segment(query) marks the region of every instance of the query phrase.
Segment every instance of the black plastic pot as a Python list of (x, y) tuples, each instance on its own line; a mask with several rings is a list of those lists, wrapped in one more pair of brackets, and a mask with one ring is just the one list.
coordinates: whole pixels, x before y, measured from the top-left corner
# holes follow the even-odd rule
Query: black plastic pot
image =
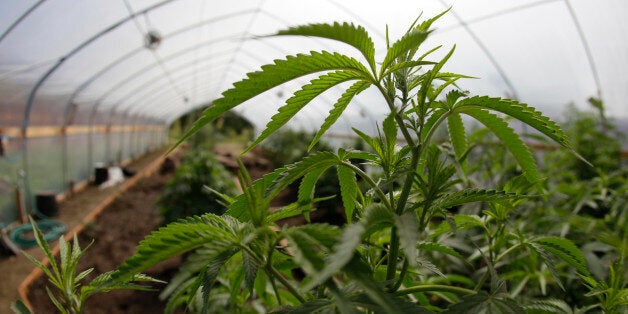
[(52, 217), (57, 215), (58, 211), (58, 204), (56, 200), (56, 196), (54, 192), (41, 192), (36, 195), (36, 205), (39, 212), (44, 215), (48, 217)]
[(109, 178), (108, 172), (108, 168), (106, 167), (96, 167), (95, 170), (95, 179), (94, 183), (97, 185), (99, 185), (107, 181)]

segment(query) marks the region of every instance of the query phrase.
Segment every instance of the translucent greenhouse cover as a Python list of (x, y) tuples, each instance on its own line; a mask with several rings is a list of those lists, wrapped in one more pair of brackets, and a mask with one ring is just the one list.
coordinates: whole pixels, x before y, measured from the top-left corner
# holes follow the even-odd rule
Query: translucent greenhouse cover
[[(33, 145), (61, 145), (53, 139), (35, 135), (51, 128), (66, 135), (61, 152), (47, 151), (49, 158), (63, 159), (61, 173), (53, 175), (56, 185), (41, 183), (39, 188), (63, 188), (68, 180), (84, 178), (102, 147), (92, 147), (102, 134), (96, 132), (88, 139), (80, 136), (80, 126), (105, 126), (106, 131), (115, 126), (146, 126), (130, 135), (108, 140), (108, 145), (120, 147), (117, 153), (128, 157), (164, 140), (151, 126), (165, 126), (194, 109), (209, 104), (233, 83), (263, 65), (290, 54), (324, 50), (341, 52), (360, 58), (359, 54), (350, 47), (328, 40), (288, 37), (259, 37), (299, 24), (344, 21), (364, 26), (373, 38), (380, 61), (386, 44), (386, 30), (392, 40), (400, 37), (417, 17), (428, 18), (451, 8), (434, 26), (435, 30), (425, 46), (425, 50), (442, 45), (433, 58), (444, 55), (454, 44), (457, 50), (445, 70), (478, 77), (459, 82), (460, 87), (472, 93), (514, 98), (537, 108), (559, 121), (569, 103), (586, 109), (589, 96), (604, 100), (607, 115), (614, 118), (624, 132), (628, 127), (628, 19), (628, 0), (478, 0), (474, 1), (416, 0), (361, 1), (355, 0), (245, 0), (231, 1), (175, 0), (1, 0), (0, 5), (0, 134), (8, 134), (16, 162), (0, 162), (0, 175), (12, 177), (16, 168), (36, 168), (36, 160), (20, 157)], [(367, 91), (358, 96), (331, 132), (341, 134), (352, 133), (351, 126), (370, 132), (387, 108), (375, 92)], [(261, 130), (292, 91), (313, 77), (304, 77), (253, 99), (235, 109)], [(288, 128), (317, 130), (341, 91), (337, 89), (329, 91), (289, 121)], [(77, 130), (74, 139), (65, 130)], [(86, 154), (91, 156), (88, 162), (81, 161)], [(67, 155), (68, 150), (84, 151)]]

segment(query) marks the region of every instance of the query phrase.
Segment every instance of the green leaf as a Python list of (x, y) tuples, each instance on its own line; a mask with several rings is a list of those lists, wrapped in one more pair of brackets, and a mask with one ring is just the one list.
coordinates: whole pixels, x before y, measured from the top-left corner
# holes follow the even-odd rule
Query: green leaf
[(22, 254), (30, 261), (43, 271), (46, 276), (50, 279), (52, 283), (56, 285), (55, 275), (51, 272), (49, 268), (34, 257), (31, 255), (23, 251)]
[(299, 186), (298, 194), (297, 198), (299, 203), (302, 204), (310, 203), (314, 195), (316, 184), (320, 177), (328, 168), (319, 168), (313, 170), (305, 175), (303, 177)]
[(435, 242), (420, 242), (422, 243), (418, 243), (416, 247), (420, 251), (431, 251), (438, 252), (458, 258), (462, 260), (466, 259), (459, 253), (453, 249), (451, 248)]
[(360, 308), (364, 308), (369, 310), (373, 313), (410, 313), (423, 314), (432, 313), (407, 299), (399, 297), (382, 289), (378, 283), (365, 276), (354, 279), (359, 282), (359, 287), (365, 292), (352, 297), (350, 301)]
[(50, 300), (55, 306), (59, 311), (59, 312), (63, 314), (70, 313), (63, 305), (58, 299), (52, 292), (48, 287), (46, 287), (46, 291), (48, 296)]
[(344, 159), (349, 160), (355, 161), (356, 159), (359, 160), (373, 162), (378, 158), (375, 154), (368, 152), (361, 151), (355, 150), (350, 150), (348, 151), (347, 151)]
[(455, 106), (460, 109), (465, 108), (488, 109), (500, 112), (516, 119), (530, 126), (549, 137), (566, 148), (570, 148), (570, 144), (567, 137), (558, 124), (553, 121), (534, 108), (523, 103), (508, 99), (494, 98), (486, 96), (473, 96), (475, 97), (466, 98), (458, 102)]
[(318, 171), (323, 168), (326, 169), (332, 166), (340, 164), (342, 161), (334, 154), (330, 152), (318, 152), (308, 156), (300, 161), (285, 167), (277, 179), (273, 183), (268, 192), (267, 197), (272, 198), (278, 194), (282, 190), (288, 187), (291, 183), (313, 171)]
[(401, 247), (404, 251), (408, 262), (411, 267), (416, 267), (418, 263), (417, 259), (418, 255), (417, 244), (419, 240), (418, 222), (414, 213), (412, 212), (408, 212), (400, 216), (395, 216), (394, 219)]
[(542, 250), (546, 251), (558, 257), (574, 268), (580, 273), (584, 275), (588, 275), (588, 271), (586, 261), (582, 253), (574, 243), (567, 239), (558, 237), (541, 237), (543, 238), (538, 238), (532, 241), (532, 243), (538, 244)]
[(392, 65), (383, 73), (382, 77), (385, 77), (397, 71), (410, 68), (419, 67), (425, 65), (433, 65), (437, 63), (432, 61), (416, 60), (411, 60), (409, 61), (405, 61), (397, 63)]
[(345, 91), (334, 105), (334, 107), (330, 110), (329, 114), (325, 119), (324, 123), (316, 133), (313, 139), (308, 148), (308, 151), (312, 150), (313, 148), (323, 135), (338, 119), (344, 111), (354, 97), (369, 87), (371, 83), (367, 81), (359, 81), (355, 83)]
[(393, 226), (395, 221), (392, 212), (386, 208), (383, 204), (379, 203), (374, 204), (370, 205), (366, 208), (364, 215), (361, 220), (365, 227), (365, 235), (369, 235), (375, 232), (383, 229), (389, 227)]
[(251, 72), (247, 74), (247, 78), (233, 84), (235, 86), (222, 93), (222, 97), (214, 101), (212, 106), (208, 107), (203, 113), (203, 116), (196, 121), (188, 132), (180, 139), (176, 143), (171, 150), (180, 144), (205, 125), (209, 123), (227, 111), (260, 94), (280, 85), (299, 77), (318, 72), (338, 70), (351, 70), (361, 73), (367, 74), (368, 71), (363, 64), (353, 58), (336, 53), (324, 52), (313, 52), (309, 55), (303, 54), (299, 54), (295, 56), (287, 56), (285, 60), (275, 60), (273, 64), (268, 64), (261, 67), (261, 71)]
[(546, 300), (537, 300), (533, 301), (525, 306), (526, 313), (535, 314), (572, 314), (574, 313), (570, 306), (566, 302), (562, 300), (556, 299), (550, 299)]
[(294, 260), (307, 272), (311, 274), (322, 270), (325, 262), (322, 256), (321, 252), (328, 252), (336, 242), (336, 236), (340, 234), (339, 230), (333, 226), (322, 224), (311, 224), (302, 226), (290, 228), (284, 231), (290, 247), (294, 255)]
[(245, 281), (246, 286), (252, 295), (253, 291), (255, 280), (259, 267), (259, 265), (256, 260), (245, 251), (243, 251), (242, 256), (242, 263), (244, 271)]
[(272, 116), (271, 120), (266, 127), (256, 139), (245, 149), (243, 153), (247, 152), (283, 126), (299, 112), (303, 108), (315, 98), (327, 90), (343, 82), (358, 79), (362, 77), (360, 73), (353, 71), (336, 71), (319, 76), (309, 82), (311, 83), (302, 86), (300, 90), (296, 91), (293, 96), (286, 100), (286, 104), (278, 109), (278, 113)]
[(376, 139), (357, 129), (353, 128), (352, 129), (369, 147), (375, 151), (378, 156), (382, 156), (383, 152), (383, 148), (379, 141)]
[[(429, 94), (432, 89), (433, 81), (439, 77), (443, 77), (444, 74), (440, 72), (440, 71), (445, 64), (453, 54), (455, 50), (456, 46), (454, 45), (450, 51), (433, 67), (427, 72), (422, 80), (420, 80), (421, 88), (418, 95), (419, 99), (419, 105), (423, 105)], [(464, 77), (463, 75), (455, 74), (451, 74), (447, 73), (445, 77)], [(413, 88), (415, 86), (410, 86)], [(439, 95), (434, 95), (435, 97)]]
[(280, 208), (269, 214), (266, 218), (266, 222), (270, 222), (270, 223), (287, 218), (293, 217), (299, 215), (306, 214), (314, 211), (318, 209), (310, 206), (312, 204), (336, 198), (334, 194), (330, 196), (316, 198), (309, 200), (305, 202), (296, 202)]
[[(229, 205), (225, 215), (227, 215), (235, 218), (242, 222), (248, 221), (250, 218), (249, 206), (246, 195), (244, 193), (237, 196), (234, 200), (234, 202)], [(270, 187), (274, 181), (278, 178), (280, 174), (286, 170), (285, 168), (278, 168), (272, 172), (264, 175), (261, 179), (255, 180), (250, 188), (255, 189), (267, 190), (267, 187)]]
[(425, 123), (421, 135), (421, 142), (425, 145), (430, 144), (425, 141), (429, 141), (428, 135), (431, 136), (440, 125), (444, 118), (442, 117), (449, 113), (447, 110), (439, 108), (434, 110)]
[(444, 313), (477, 314), (503, 313), (504, 314), (525, 314), (525, 310), (512, 299), (504, 298), (499, 298), (493, 295), (490, 295), (483, 291), (479, 291), (477, 294), (473, 295), (464, 296), (461, 302), (451, 305), (447, 309)]
[(390, 113), (383, 122), (383, 127), (386, 144), (386, 151), (390, 154), (394, 153), (397, 140), (398, 129), (394, 114)]
[(16, 300), (18, 301), (13, 302), (10, 307), (12, 311), (16, 314), (31, 314), (30, 310), (26, 306), (21, 300)]
[(203, 185), (203, 189), (211, 194), (214, 194), (220, 198), (223, 202), (222, 204), (227, 207), (228, 206), (232, 204), (235, 200), (234, 198), (230, 196), (220, 192), (216, 190), (209, 186), (205, 185), (204, 187)]
[(457, 160), (461, 162), (463, 154), (468, 150), (468, 146), (464, 124), (460, 115), (460, 114), (454, 112), (449, 115), (447, 119), (450, 138)]
[(450, 7), (437, 15), (429, 19), (424, 21), (416, 27), (417, 29), (426, 31), (430, 28), (433, 23), (445, 14), (451, 10), (451, 7)]
[(330, 299), (315, 299), (299, 305), (297, 306), (285, 306), (274, 309), (269, 313), (276, 314), (299, 314), (322, 313), (333, 313), (335, 306), (334, 302)]
[(435, 238), (447, 232), (451, 231), (456, 232), (459, 230), (463, 230), (476, 227), (481, 227), (486, 230), (486, 225), (478, 215), (472, 215), (458, 214), (453, 217), (453, 223), (451, 224), (447, 221), (442, 222), (436, 229), (432, 235), (430, 235), (431, 238)]
[[(50, 267), (55, 276), (47, 276), (51, 279), (57, 278), (61, 278), (61, 274), (59, 271), (56, 260), (48, 244), (33, 218), (29, 216), (29, 218), (35, 237), (35, 239), (38, 245), (43, 251), (45, 256), (50, 264)], [(39, 264), (38, 267), (43, 268)], [(42, 266), (47, 269), (43, 264)]]
[(535, 161), (529, 149), (514, 130), (501, 118), (483, 109), (465, 108), (462, 112), (474, 118), (483, 124), (493, 132), (513, 155), (522, 169), (523, 174), (530, 183), (537, 183), (539, 180), (539, 175)]
[(75, 277), (75, 282), (78, 282), (85, 278), (88, 275), (94, 271), (94, 268), (90, 268), (84, 271), (83, 271)]
[(313, 280), (304, 287), (304, 290), (309, 290), (324, 282), (345, 266), (353, 257), (356, 252), (357, 247), (361, 244), (362, 236), (365, 230), (363, 224), (352, 224), (344, 228), (344, 229), (337, 244), (333, 246), (333, 251), (325, 260), (324, 268), (313, 275)]
[(61, 275), (60, 279), (61, 279), (63, 283), (63, 287), (64, 291), (67, 289), (73, 290), (72, 288), (73, 282), (71, 282), (75, 271), (71, 269), (71, 255), (70, 257), (71, 252), (66, 241), (65, 242), (64, 236), (60, 237), (58, 242), (59, 246), (59, 250), (60, 264)]
[(286, 30), (279, 31), (276, 35), (299, 35), (320, 37), (335, 40), (348, 44), (358, 49), (363, 55), (373, 70), (375, 67), (375, 63), (374, 56), (375, 52), (374, 48), (374, 44), (367, 31), (361, 26), (355, 26), (354, 24), (333, 22), (335, 24), (312, 24), (294, 27), (292, 27)]
[(352, 222), (353, 214), (356, 204), (358, 189), (356, 175), (350, 168), (343, 166), (338, 166), (337, 169), (338, 176), (341, 192), (341, 196), (346, 217), (348, 225)]
[(211, 260), (210, 260), (205, 269), (198, 278), (197, 280), (200, 284), (202, 293), (203, 301), (203, 313), (207, 313), (208, 307), (210, 303), (209, 300), (209, 295), (212, 287), (221, 269), (233, 255), (240, 251), (240, 248), (232, 247), (224, 251), (219, 254)]
[(83, 286), (80, 293), (86, 298), (92, 295), (99, 293), (107, 292), (115, 290), (127, 290), (131, 289), (135, 290), (148, 291), (155, 290), (151, 286), (141, 285), (140, 282), (153, 283), (165, 283), (165, 282), (143, 274), (136, 274), (130, 277), (125, 281), (110, 285), (113, 278), (114, 271), (108, 271), (110, 272), (103, 273), (99, 275), (87, 285)]
[(208, 261), (215, 259), (218, 256), (224, 251), (229, 249), (233, 245), (232, 243), (217, 241), (217, 242), (205, 245), (195, 250), (186, 258), (186, 262), (180, 267), (176, 275), (169, 281), (168, 285), (160, 294), (160, 298), (163, 299), (177, 293), (180, 289), (184, 288), (189, 279), (195, 280), (195, 276), (207, 265)]
[(466, 189), (448, 194), (441, 197), (433, 206), (442, 209), (447, 209), (464, 204), (474, 202), (503, 202), (520, 196), (513, 193), (507, 193), (503, 191), (488, 189)]
[[(340, 291), (337, 287), (335, 283), (328, 282), (326, 285), (334, 301), (336, 309), (333, 313), (337, 312), (344, 314), (358, 314), (359, 312), (351, 302), (348, 297), (347, 293)], [(332, 313), (330, 309), (330, 314)]]
[(398, 58), (403, 55), (409, 52), (417, 49), (425, 40), (429, 33), (426, 31), (420, 31), (416, 30), (410, 32), (394, 43), (388, 50), (380, 69), (380, 79), (384, 77), (383, 74), (389, 70), (389, 66)]
[[(175, 313), (176, 309), (180, 307), (180, 306), (184, 306), (188, 304), (189, 297), (186, 295), (189, 295), (193, 285), (195, 281), (195, 277), (182, 283), (176, 287), (173, 292), (168, 299), (168, 301), (164, 310), (164, 313), (169, 313), (167, 314)], [(160, 300), (166, 299), (160, 295)]]
[(215, 244), (219, 243), (223, 243), (227, 244), (236, 243), (236, 238), (234, 232), (229, 226), (226, 220), (233, 219), (228, 216), (217, 216), (213, 214), (207, 214), (199, 217), (195, 217), (173, 223), (154, 232), (141, 241), (135, 254), (125, 261), (112, 276), (115, 282), (125, 281), (133, 275), (146, 269), (164, 260), (184, 253), (195, 249), (209, 243)]

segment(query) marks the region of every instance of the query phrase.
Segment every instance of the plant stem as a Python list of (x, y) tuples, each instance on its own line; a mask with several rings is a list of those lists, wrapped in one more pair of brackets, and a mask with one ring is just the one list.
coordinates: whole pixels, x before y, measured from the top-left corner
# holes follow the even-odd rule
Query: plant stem
[[(399, 215), (402, 214), (406, 206), (413, 182), (413, 177), (418, 166), (420, 146), (414, 146), (412, 150), (412, 158), (409, 170), (405, 180), (402, 192), (398, 200), (399, 200), (395, 209), (395, 213)], [(399, 253), (399, 239), (398, 239), (396, 227), (393, 226), (391, 232), (391, 238), (388, 263), (387, 267), (387, 280), (392, 280), (396, 273), (396, 266)]]
[(280, 281), (292, 295), (296, 297), (301, 303), (305, 303), (307, 301), (294, 286), (280, 273), (270, 265), (266, 265), (265, 268), (268, 274), (272, 275), (274, 277)]
[(394, 279), (396, 272), (397, 262), (399, 250), (399, 238), (397, 235), (397, 229), (394, 225), (391, 229), (391, 233), (390, 246), (388, 254), (387, 272), (386, 276), (386, 280), (390, 280)]
[(511, 252), (518, 248), (518, 247), (522, 245), (523, 244), (517, 243), (519, 244), (516, 244), (507, 249), (495, 258), (494, 264), (495, 263), (496, 263), (500, 261), (500, 260)]
[(434, 291), (445, 292), (458, 293), (468, 295), (472, 295), (477, 293), (477, 291), (465, 288), (455, 286), (439, 285), (420, 285), (416, 286), (407, 288), (396, 291), (396, 295), (405, 295), (418, 292), (427, 292)]
[(270, 262), (270, 257), (266, 263), (263, 259), (258, 256), (248, 247), (244, 245), (240, 247), (256, 260), (259, 265), (265, 265), (264, 268), (269, 276), (273, 277), (280, 281), (292, 295), (293, 295), (302, 303), (306, 302), (305, 298), (299, 292), (282, 274), (273, 267)]
[(279, 305), (282, 305), (282, 302), (281, 297), (278, 290), (275, 282), (274, 277), (271, 276), (270, 278), (270, 282), (276, 297), (277, 301)]
[(395, 213), (399, 215), (403, 213), (408, 200), (409, 195), (413, 184), (413, 178), (415, 174), (418, 165), (419, 159), (420, 146), (414, 146), (411, 151), (412, 157), (407, 176), (405, 179), (404, 185), (396, 206)]
[(390, 287), (390, 291), (393, 292), (399, 289), (403, 282), (403, 280), (407, 272), (409, 265), (407, 258), (404, 261), (399, 277), (393, 286)]

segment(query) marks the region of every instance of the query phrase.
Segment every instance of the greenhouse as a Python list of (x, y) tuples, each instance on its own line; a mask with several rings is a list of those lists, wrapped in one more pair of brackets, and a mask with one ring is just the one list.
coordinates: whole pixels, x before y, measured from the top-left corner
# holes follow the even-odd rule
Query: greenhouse
[[(149, 312), (424, 313), (620, 313), (628, 311), (628, 139), (628, 47), (626, 42), (628, 2), (617, 0), (339, 1), (240, 0), (229, 3), (203, 0), (3, 0), (0, 7), (0, 271), (10, 278), (1, 289), (0, 312), (82, 312), (145, 313)], [(135, 230), (134, 239), (122, 245), (123, 233)], [(133, 291), (125, 297), (109, 290)], [(115, 252), (114, 246), (126, 246), (126, 253)]]

